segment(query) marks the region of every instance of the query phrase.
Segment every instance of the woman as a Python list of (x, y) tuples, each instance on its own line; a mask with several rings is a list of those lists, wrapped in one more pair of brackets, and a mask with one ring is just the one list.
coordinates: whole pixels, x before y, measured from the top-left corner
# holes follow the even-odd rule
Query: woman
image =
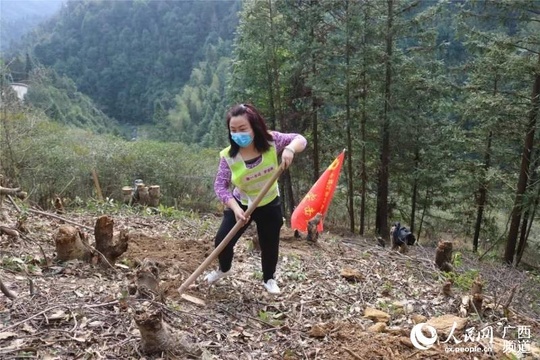
[[(281, 162), (285, 169), (289, 167), (295, 155), (305, 149), (307, 142), (302, 135), (291, 133), (287, 134), (268, 130), (263, 117), (253, 105), (241, 104), (232, 107), (228, 112), (226, 117), (229, 133), (230, 146), (220, 151), (220, 161), (214, 187), (217, 196), (226, 205), (223, 220), (215, 238), (215, 246), (217, 247), (239, 220), (245, 223), (219, 255), (219, 268), (207, 274), (205, 278), (209, 283), (213, 283), (230, 274), (235, 244), (252, 220), (256, 223), (260, 246), (263, 277), (263, 284), (269, 293), (279, 294), (280, 290), (274, 278), (279, 252), (279, 235), (283, 222), (283, 218), (277, 182), (270, 188), (250, 217), (245, 217), (245, 211), (267, 182), (278, 169), (278, 154), (281, 154)], [(231, 185), (235, 188), (230, 190)]]

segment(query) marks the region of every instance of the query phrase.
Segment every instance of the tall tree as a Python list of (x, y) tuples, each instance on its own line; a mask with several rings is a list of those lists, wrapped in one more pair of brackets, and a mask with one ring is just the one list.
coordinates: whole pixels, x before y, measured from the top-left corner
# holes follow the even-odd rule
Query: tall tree
[(376, 220), (375, 225), (377, 234), (385, 239), (389, 239), (388, 230), (388, 209), (390, 150), (390, 117), (392, 101), (392, 60), (394, 48), (394, 0), (387, 0), (387, 18), (385, 46), (385, 72), (384, 95), (384, 109), (382, 115), (382, 122), (380, 131), (381, 135), (380, 163), (378, 172), (377, 191), (377, 199)]
[[(514, 260), (518, 235), (522, 212), (524, 208), (524, 198), (527, 188), (526, 188), (530, 171), (531, 158), (534, 146), (534, 139), (536, 126), (540, 103), (540, 71), (537, 71), (531, 93), (531, 100), (527, 130), (525, 135), (520, 168), (519, 176), (514, 204), (511, 215), (511, 219), (507, 242), (504, 257), (505, 262), (512, 264)], [(540, 53), (538, 53), (538, 64), (540, 68)]]

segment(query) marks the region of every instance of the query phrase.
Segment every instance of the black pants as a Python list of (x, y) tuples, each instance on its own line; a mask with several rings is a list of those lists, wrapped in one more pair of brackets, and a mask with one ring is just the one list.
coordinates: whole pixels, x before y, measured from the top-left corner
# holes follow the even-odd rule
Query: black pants
[[(268, 204), (257, 208), (253, 211), (247, 224), (239, 230), (219, 255), (220, 270), (226, 272), (231, 269), (234, 252), (234, 247), (238, 240), (252, 221), (255, 221), (261, 250), (261, 258), (263, 277), (264, 281), (274, 278), (279, 252), (279, 240), (280, 230), (283, 224), (283, 219), (280, 198), (278, 196)], [(236, 223), (234, 212), (228, 208), (224, 212), (224, 216), (221, 224), (215, 239), (215, 244), (216, 248), (220, 244)], [(246, 206), (239, 204), (246, 211)]]

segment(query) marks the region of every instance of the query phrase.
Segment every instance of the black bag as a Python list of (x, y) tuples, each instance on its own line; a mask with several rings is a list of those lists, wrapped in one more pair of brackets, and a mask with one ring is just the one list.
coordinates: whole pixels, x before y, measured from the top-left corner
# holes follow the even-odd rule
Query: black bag
[(416, 240), (415, 236), (410, 231), (410, 230), (405, 227), (402, 227), (399, 222), (395, 222), (394, 225), (394, 229), (392, 234), (393, 240), (395, 245), (399, 245), (406, 244), (410, 246), (414, 244)]

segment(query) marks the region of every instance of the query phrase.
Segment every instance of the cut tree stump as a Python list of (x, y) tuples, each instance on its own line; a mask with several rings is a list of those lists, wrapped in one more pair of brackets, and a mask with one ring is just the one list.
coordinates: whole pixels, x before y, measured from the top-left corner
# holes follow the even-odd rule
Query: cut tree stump
[(145, 259), (135, 273), (128, 287), (128, 293), (137, 297), (138, 298), (147, 298), (154, 299), (158, 296), (162, 302), (164, 302), (164, 297), (159, 285), (159, 268), (157, 263), (149, 259)]
[(128, 186), (124, 186), (122, 189), (123, 198), (123, 202), (128, 205), (138, 205), (145, 206), (158, 207), (159, 205), (161, 195), (160, 192), (160, 186), (156, 185), (146, 186), (142, 181), (136, 183), (135, 188)]
[(439, 269), (445, 272), (449, 272), (453, 271), (452, 262), (452, 255), (453, 247), (452, 242), (448, 241), (440, 241), (436, 250), (435, 259), (436, 264)]
[(105, 215), (97, 219), (94, 232), (96, 243), (96, 248), (107, 260), (112, 266), (121, 255), (128, 249), (129, 233), (125, 230), (121, 230), (117, 237), (113, 234), (114, 220), (109, 216)]
[(322, 214), (321, 213), (317, 213), (312, 219), (308, 221), (307, 230), (307, 241), (312, 242), (317, 242), (319, 234), (317, 230), (318, 225), (320, 222), (322, 218)]
[(149, 193), (149, 189), (144, 184), (140, 184), (138, 185), (137, 186), (137, 193), (136, 197), (137, 201), (140, 205), (145, 206), (149, 204), (149, 197), (150, 199)]
[(87, 246), (85, 238), (78, 228), (70, 225), (61, 225), (57, 230), (53, 236), (56, 246), (57, 260), (66, 261), (76, 259), (88, 261), (92, 258), (93, 254), (89, 247)]
[(123, 199), (123, 203), (127, 205), (128, 205), (132, 202), (133, 194), (133, 188), (130, 186), (124, 186), (122, 189)]
[(152, 185), (148, 188), (149, 198), (149, 205), (153, 207), (157, 207), (159, 206), (160, 198), (160, 186), (158, 185)]
[(150, 304), (142, 307), (135, 310), (134, 320), (141, 334), (141, 349), (144, 354), (152, 354), (166, 352), (176, 356), (176, 358), (184, 358), (188, 355), (195, 356), (200, 356), (202, 352), (199, 346), (194, 342), (190, 340), (188, 335), (184, 332), (179, 331), (173, 328), (163, 320), (163, 314), (161, 309), (157, 305)]
[(481, 315), (482, 314), (483, 292), (483, 284), (482, 279), (480, 275), (478, 275), (473, 282), (471, 288), (471, 293), (472, 297), (471, 301), (472, 305), (472, 309), (476, 311), (477, 313)]

